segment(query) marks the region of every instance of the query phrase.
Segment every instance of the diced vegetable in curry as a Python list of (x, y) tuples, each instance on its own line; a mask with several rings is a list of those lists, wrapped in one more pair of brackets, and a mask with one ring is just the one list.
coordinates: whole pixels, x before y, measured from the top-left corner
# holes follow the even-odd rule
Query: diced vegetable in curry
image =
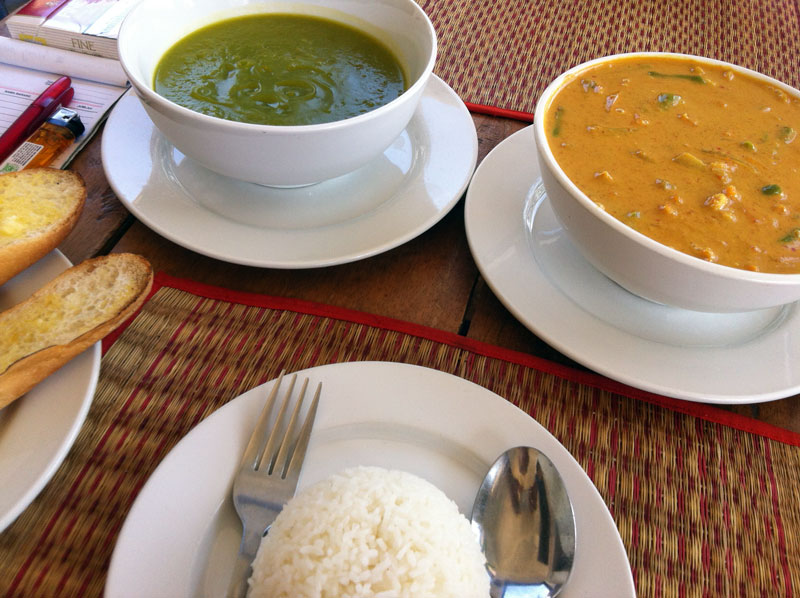
[(742, 269), (776, 273), (800, 273), (800, 107), (800, 96), (733, 70), (680, 58), (660, 57), (643, 62), (640, 58), (625, 58), (601, 63), (580, 73), (560, 89), (549, 106), (546, 121), (550, 147), (567, 176), (599, 206), (624, 223), (659, 242), (699, 258)]

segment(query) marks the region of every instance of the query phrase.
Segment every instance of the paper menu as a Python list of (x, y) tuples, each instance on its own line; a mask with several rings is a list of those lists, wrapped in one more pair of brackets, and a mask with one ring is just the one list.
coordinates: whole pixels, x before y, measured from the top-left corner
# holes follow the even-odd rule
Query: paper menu
[[(46, 87), (58, 78), (58, 74), (50, 74), (25, 69), (0, 63), (0, 130), (6, 130), (14, 121)], [(120, 95), (118, 88), (103, 84), (75, 79), (72, 84), (76, 94), (68, 107), (78, 112), (83, 123), (87, 130), (96, 126), (108, 107), (113, 104)]]
[[(34, 64), (44, 70), (38, 70), (16, 64), (9, 64), (14, 55), (12, 51), (6, 52), (7, 47), (16, 48), (13, 44), (36, 47), (36, 45), (0, 37), (1, 60), (0, 65), (0, 133), (4, 132), (41, 92), (61, 75), (70, 75), (75, 94), (68, 107), (78, 113), (87, 130), (50, 165), (57, 168), (66, 166), (72, 158), (95, 133), (111, 108), (127, 89), (127, 84), (119, 85), (120, 77), (114, 68), (103, 77), (114, 82), (95, 81), (77, 76), (70, 69), (70, 59), (79, 56), (78, 66), (83, 66), (82, 59), (93, 59), (90, 69), (77, 68), (78, 74), (95, 76), (100, 73), (97, 68), (99, 60), (114, 64), (114, 61), (48, 48), (41, 48), (36, 51), (47, 50), (47, 56), (24, 60), (24, 64)], [(60, 53), (68, 55), (65, 61)], [(47, 67), (56, 67), (51, 72)], [(29, 49), (23, 53), (28, 56)], [(55, 56), (51, 52), (59, 52)]]

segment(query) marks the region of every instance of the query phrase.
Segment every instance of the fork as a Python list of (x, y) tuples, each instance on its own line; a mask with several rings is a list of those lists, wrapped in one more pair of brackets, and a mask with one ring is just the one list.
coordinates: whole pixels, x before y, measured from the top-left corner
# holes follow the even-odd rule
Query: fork
[(304, 381), (289, 421), (284, 430), (283, 421), (291, 399), (297, 375), (293, 375), (276, 417), (271, 425), (271, 413), (285, 372), (281, 372), (272, 389), (246, 448), (233, 485), (233, 502), (243, 525), (242, 539), (228, 590), (228, 596), (238, 598), (246, 595), (251, 566), (263, 536), (284, 506), (295, 492), (315, 417), (321, 389), (320, 382), (299, 433), (294, 439), (295, 429), (309, 380)]

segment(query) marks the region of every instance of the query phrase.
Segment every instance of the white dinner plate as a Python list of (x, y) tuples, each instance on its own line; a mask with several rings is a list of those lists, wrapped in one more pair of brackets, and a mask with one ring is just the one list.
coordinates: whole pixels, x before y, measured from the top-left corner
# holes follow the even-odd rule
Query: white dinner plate
[[(93, 397), (100, 371), (101, 345), (97, 343), (47, 378), (22, 397), (0, 410), (0, 532), (10, 525), (41, 491), (61, 464), (73, 443), (86, 416)], [(70, 266), (69, 260), (56, 250), (0, 286), (0, 309), (6, 309), (21, 302), (39, 288)]]
[(800, 392), (800, 311), (797, 304), (754, 312), (727, 314), (711, 314), (673, 308), (647, 301), (628, 292), (594, 269), (570, 242), (554, 214), (541, 185), (532, 126), (507, 138), (486, 157), (474, 174), (466, 199), (465, 222), (470, 248), (482, 274), (493, 291), (514, 316), (539, 337), (570, 358), (606, 376), (638, 388), (676, 398), (709, 403), (750, 403), (786, 397)]
[[(377, 362), (352, 362), (315, 367), (299, 374), (310, 378), (309, 389), (323, 382), (321, 401), (300, 482), (301, 489), (345, 468), (364, 464), (409, 471), (434, 483), (457, 503), (462, 512), (469, 516), (475, 494), (488, 467), (505, 449), (517, 445), (531, 445), (545, 452), (558, 468), (573, 502), (577, 528), (574, 572), (562, 595), (566, 598), (605, 596), (623, 598), (635, 595), (627, 556), (616, 527), (599, 493), (578, 463), (550, 433), (511, 403), (482, 387), (440, 371), (404, 364)], [(173, 598), (193, 596), (223, 596), (242, 531), (231, 502), (232, 479), (272, 382), (248, 392), (217, 410), (182, 439), (158, 466), (137, 497), (122, 528), (111, 561), (105, 592), (106, 598), (169, 596)]]
[(109, 117), (103, 137), (102, 158), (107, 178), (120, 200), (142, 222), (161, 235), (196, 252), (233, 263), (272, 268), (306, 268), (339, 264), (358, 260), (392, 249), (423, 233), (444, 217), (463, 195), (477, 162), (477, 135), (472, 118), (461, 99), (440, 79), (433, 76), (408, 127), (382, 156), (352, 173), (314, 185), (298, 188), (275, 188), (246, 183), (213, 173), (177, 151), (153, 125), (136, 96), (129, 92), (120, 100)]

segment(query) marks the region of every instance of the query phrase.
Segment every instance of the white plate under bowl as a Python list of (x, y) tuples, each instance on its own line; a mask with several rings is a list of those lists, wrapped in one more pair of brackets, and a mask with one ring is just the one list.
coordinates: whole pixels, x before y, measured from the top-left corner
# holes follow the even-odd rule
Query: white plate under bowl
[[(300, 483), (299, 490), (345, 468), (360, 465), (373, 465), (408, 471), (429, 480), (453, 499), (468, 517), (475, 494), (488, 467), (505, 449), (517, 445), (531, 445), (545, 452), (558, 468), (573, 502), (578, 533), (573, 574), (561, 595), (565, 598), (604, 596), (623, 598), (635, 596), (631, 570), (617, 528), (596, 488), (578, 463), (548, 431), (508, 401), (482, 387), (440, 371), (404, 364), (377, 362), (356, 362), (321, 366), (299, 373), (310, 378), (309, 389), (323, 382), (322, 396)], [(173, 598), (224, 595), (242, 531), (231, 502), (232, 479), (272, 382), (241, 395), (212, 414), (180, 441), (159, 465), (140, 492), (123, 525), (110, 564), (105, 591), (106, 598), (169, 596)]]
[[(97, 343), (47, 378), (26, 394), (0, 411), (0, 532), (10, 525), (41, 491), (61, 464), (74, 441), (85, 418), (93, 398), (100, 370), (101, 346)], [(72, 265), (59, 251), (54, 251), (0, 287), (0, 310), (8, 308), (21, 302), (50, 280)]]
[(539, 337), (570, 358), (610, 378), (647, 391), (696, 402), (739, 404), (773, 400), (800, 393), (800, 311), (797, 304), (753, 312), (725, 314), (702, 313), (669, 307), (642, 299), (623, 289), (592, 267), (571, 243), (552, 210), (541, 185), (532, 127), (525, 128), (503, 141), (480, 164), (469, 187), (465, 208), (465, 223), (470, 248), (482, 275), (497, 296), (515, 317)]
[(352, 173), (314, 185), (297, 188), (275, 188), (246, 183), (218, 175), (185, 157), (155, 128), (135, 95), (127, 93), (110, 114), (103, 136), (102, 159), (107, 178), (120, 200), (137, 218), (159, 234), (193, 251), (232, 263), (275, 268), (309, 268), (346, 263), (369, 257), (401, 245), (429, 229), (449, 212), (465, 191), (477, 161), (477, 135), (471, 115), (456, 93), (437, 76), (432, 76), (417, 110), (407, 128), (381, 157)]

